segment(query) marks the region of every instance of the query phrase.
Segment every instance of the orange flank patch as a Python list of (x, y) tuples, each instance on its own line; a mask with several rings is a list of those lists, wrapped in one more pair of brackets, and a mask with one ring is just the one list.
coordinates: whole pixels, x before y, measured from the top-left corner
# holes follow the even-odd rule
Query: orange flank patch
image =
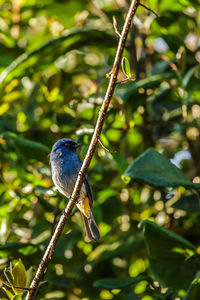
[(87, 197), (83, 200), (80, 200), (77, 204), (78, 209), (88, 218), (90, 218), (91, 217), (90, 212), (90, 207), (89, 200)]

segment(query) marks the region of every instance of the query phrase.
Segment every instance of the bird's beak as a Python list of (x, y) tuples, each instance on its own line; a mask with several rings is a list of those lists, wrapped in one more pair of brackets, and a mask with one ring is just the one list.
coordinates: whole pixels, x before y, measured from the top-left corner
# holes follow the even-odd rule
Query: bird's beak
[(75, 149), (79, 148), (82, 144), (78, 144), (74, 146)]

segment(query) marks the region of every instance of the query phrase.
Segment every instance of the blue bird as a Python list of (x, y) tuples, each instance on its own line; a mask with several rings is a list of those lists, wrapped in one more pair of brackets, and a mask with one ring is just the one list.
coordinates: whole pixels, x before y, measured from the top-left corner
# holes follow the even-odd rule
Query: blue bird
[[(57, 141), (53, 146), (52, 150), (50, 154), (50, 160), (52, 172), (52, 178), (55, 185), (58, 191), (62, 194), (68, 198), (70, 198), (74, 188), (77, 179), (78, 173), (82, 165), (82, 163), (79, 159), (76, 153), (77, 148), (81, 146), (81, 145), (70, 139), (63, 138)], [(91, 209), (93, 205), (93, 195), (91, 186), (87, 174), (81, 189), (79, 197), (76, 204), (80, 212), (84, 222), (86, 234), (90, 241), (94, 240), (95, 241), (99, 240), (100, 234), (92, 213)]]

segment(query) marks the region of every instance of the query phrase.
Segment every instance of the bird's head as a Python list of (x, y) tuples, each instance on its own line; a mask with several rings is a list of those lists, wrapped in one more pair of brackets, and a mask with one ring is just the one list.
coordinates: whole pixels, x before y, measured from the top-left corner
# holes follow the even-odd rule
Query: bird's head
[(75, 152), (81, 145), (82, 144), (79, 144), (72, 140), (70, 139), (65, 138), (58, 140), (53, 146), (51, 153), (53, 153), (57, 152), (57, 150), (65, 151), (66, 150), (70, 150)]

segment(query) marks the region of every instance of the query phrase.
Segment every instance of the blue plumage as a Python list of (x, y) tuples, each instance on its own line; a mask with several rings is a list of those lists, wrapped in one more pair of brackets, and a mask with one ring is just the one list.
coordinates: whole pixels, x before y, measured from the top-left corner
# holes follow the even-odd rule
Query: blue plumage
[[(50, 156), (50, 160), (52, 172), (52, 178), (55, 185), (59, 192), (68, 198), (70, 197), (73, 191), (79, 171), (81, 167), (82, 163), (77, 156), (76, 151), (80, 145), (70, 139), (61, 139), (55, 143), (52, 149)], [(91, 186), (87, 174), (85, 180), (81, 189), (77, 204), (83, 218), (85, 226), (87, 237), (91, 240), (98, 240), (100, 237), (99, 231), (95, 221), (91, 210), (93, 203), (93, 195)]]

